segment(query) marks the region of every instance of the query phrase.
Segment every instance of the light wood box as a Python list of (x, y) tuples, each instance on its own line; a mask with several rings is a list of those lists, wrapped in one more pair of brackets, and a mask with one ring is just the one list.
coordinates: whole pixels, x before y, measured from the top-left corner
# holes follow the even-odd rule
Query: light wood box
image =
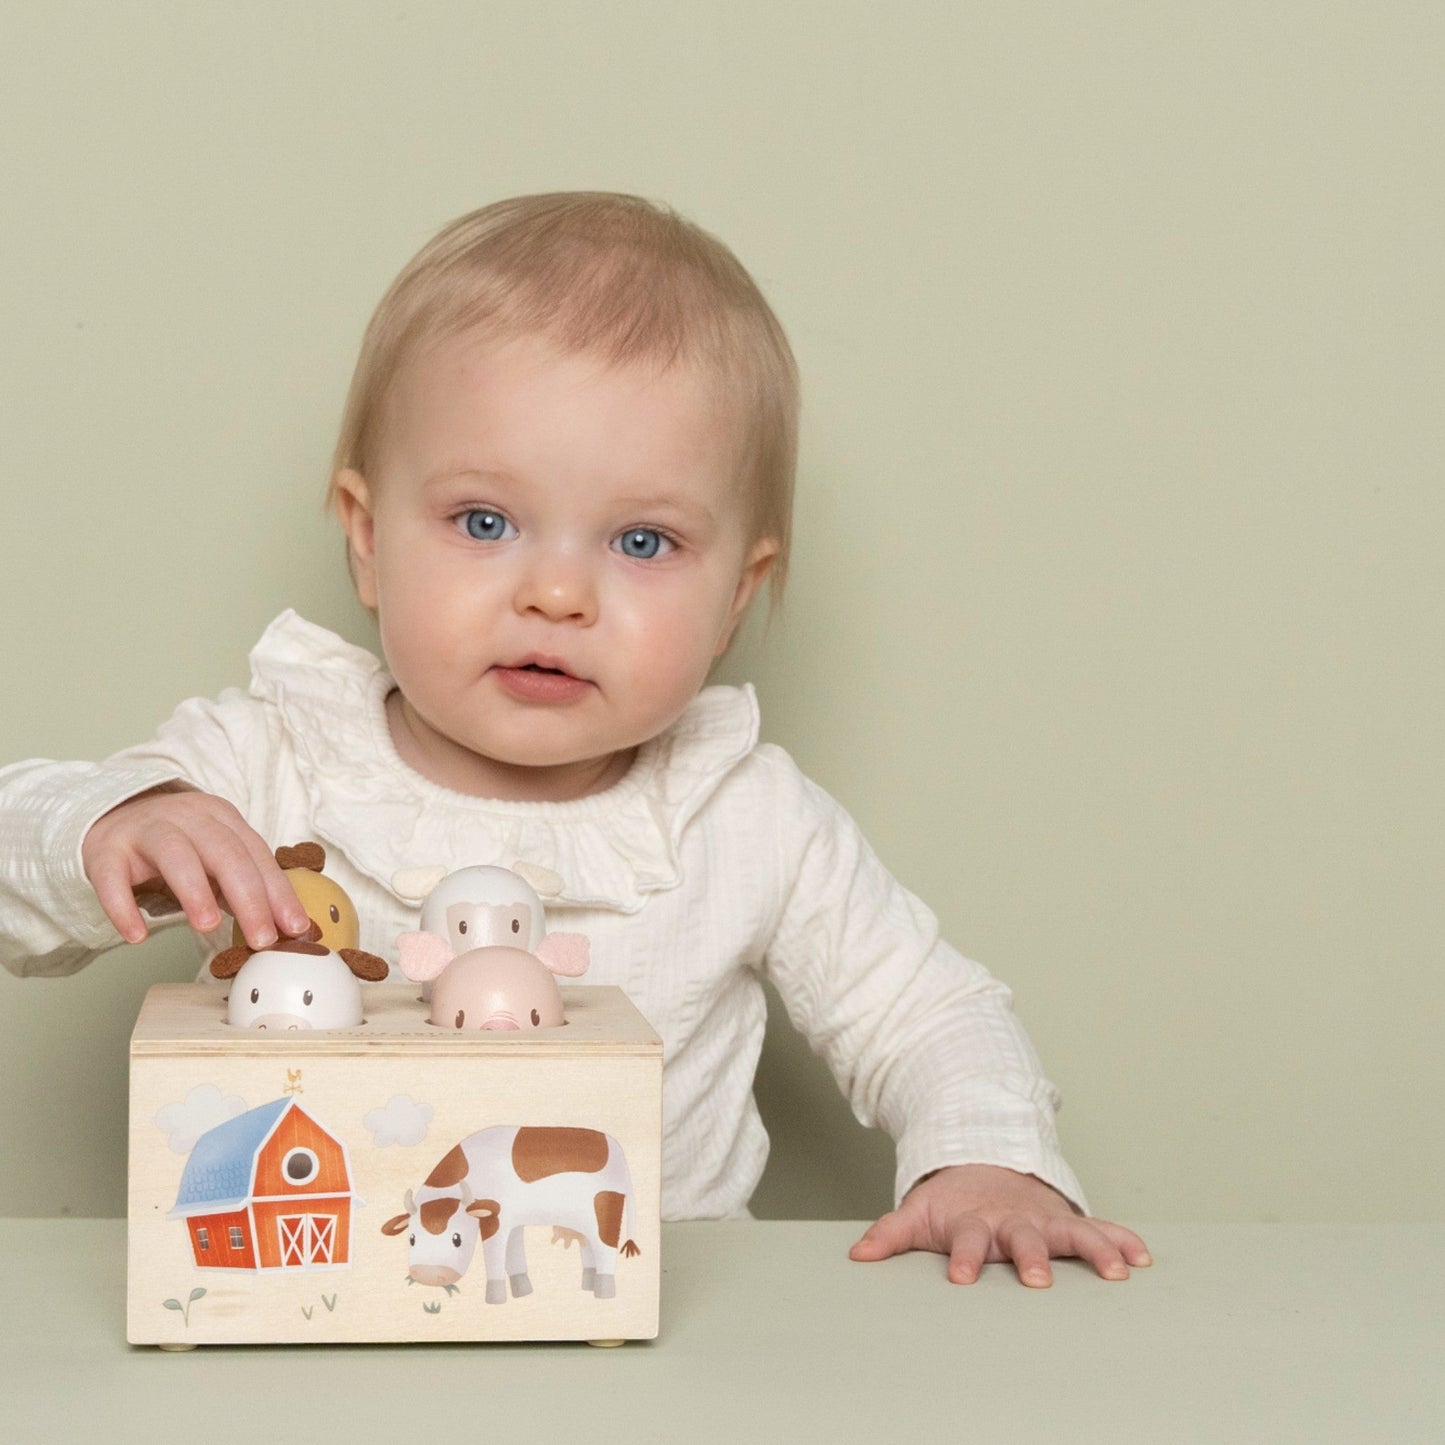
[[(363, 985), (365, 1022), (354, 1029), (270, 1034), (225, 1024), (224, 986), (157, 984), (147, 993), (130, 1044), (127, 1337), (133, 1344), (601, 1340), (653, 1339), (659, 1323), (662, 1042), (619, 988), (564, 986), (565, 1026), (522, 1033), (447, 1030), (426, 1022), (415, 984)], [(583, 1274), (581, 1240), (539, 1222), (518, 1231), (531, 1293), (488, 1291), (482, 1246), (450, 1289), (409, 1278), (409, 1232), (382, 1233), (448, 1154), (477, 1131), (505, 1127), (577, 1131), (566, 1135), (528, 1135), (623, 1154), (633, 1193), (617, 1244), (630, 1238), (639, 1253), (617, 1253), (613, 1296)]]

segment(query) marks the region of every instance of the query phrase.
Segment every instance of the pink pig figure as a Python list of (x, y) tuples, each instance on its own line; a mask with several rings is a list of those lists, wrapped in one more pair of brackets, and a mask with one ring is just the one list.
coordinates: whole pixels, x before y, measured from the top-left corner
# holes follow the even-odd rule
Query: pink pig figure
[(555, 973), (577, 977), (588, 967), (589, 953), (586, 935), (574, 933), (548, 933), (542, 901), (536, 889), (520, 874), (522, 869), (556, 887), (561, 883), (531, 865), (518, 864), (518, 871), (491, 865), (477, 865), (445, 873), (440, 869), (405, 870), (392, 881), (401, 895), (423, 898), (419, 930), (399, 934), (397, 941), (400, 970), (415, 982), (434, 979), (446, 962), (470, 950), (493, 945), (512, 946), (535, 954)]
[(558, 1027), (565, 1021), (561, 996), (554, 974), (538, 956), (507, 946), (490, 946), (468, 951), (447, 963), (435, 980), (431, 993), (429, 1022), (445, 1027), (490, 1030), (523, 1030)]
[[(424, 985), (424, 994), (432, 1000), (431, 1022), (461, 1028), (460, 1017), (471, 1017), (478, 1028), (552, 1027), (563, 1023), (561, 1000), (553, 975), (580, 976), (589, 966), (589, 946), (584, 934), (547, 932), (541, 898), (519, 871), (528, 865), (518, 865), (519, 872), (484, 864), (441, 875), (440, 870), (419, 870), (398, 876), (393, 883), (403, 895), (424, 896), (420, 930), (401, 934), (397, 941), (400, 967), (405, 976)], [(445, 978), (447, 998), (461, 1001), (438, 1006), (435, 995)], [(542, 870), (528, 868), (529, 874), (554, 883)], [(467, 967), (452, 977), (452, 965), (468, 960)], [(496, 955), (481, 963), (479, 955)]]

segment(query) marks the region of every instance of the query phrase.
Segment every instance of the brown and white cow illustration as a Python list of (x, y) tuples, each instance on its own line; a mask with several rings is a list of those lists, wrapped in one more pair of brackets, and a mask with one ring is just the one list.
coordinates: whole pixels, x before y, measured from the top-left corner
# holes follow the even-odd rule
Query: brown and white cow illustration
[(598, 1130), (564, 1127), (499, 1126), (483, 1129), (464, 1138), (440, 1161), (417, 1191), (405, 1191), (405, 1211), (382, 1225), (384, 1235), (409, 1234), (409, 1280), (450, 1290), (465, 1274), (480, 1238), (487, 1280), (486, 1302), (505, 1303), (509, 1278), (514, 1297), (531, 1293), (522, 1232), (527, 1225), (550, 1225), (581, 1240), (582, 1288), (601, 1298), (614, 1298), (616, 1260), (640, 1253), (632, 1239), (634, 1192), (625, 1157), (617, 1140)]

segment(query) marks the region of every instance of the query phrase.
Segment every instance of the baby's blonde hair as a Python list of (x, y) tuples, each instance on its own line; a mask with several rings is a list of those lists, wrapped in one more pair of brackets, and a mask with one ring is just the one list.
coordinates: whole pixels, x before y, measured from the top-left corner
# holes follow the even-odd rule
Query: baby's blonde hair
[(334, 456), (328, 505), (335, 501), (337, 474), (349, 468), (368, 476), (379, 449), (386, 398), (406, 363), (422, 345), (477, 328), (496, 341), (537, 334), (570, 351), (598, 355), (611, 364), (699, 365), (718, 380), (721, 399), (741, 417), (743, 442), (740, 481), (752, 540), (772, 538), (780, 547), (771, 575), (774, 600), (781, 595), (788, 559), (798, 426), (799, 391), (796, 365), (783, 329), (750, 275), (722, 242), (668, 208), (634, 196), (597, 192), (543, 194), (503, 200), (463, 216), (443, 228), (403, 269), (377, 307), (363, 339)]

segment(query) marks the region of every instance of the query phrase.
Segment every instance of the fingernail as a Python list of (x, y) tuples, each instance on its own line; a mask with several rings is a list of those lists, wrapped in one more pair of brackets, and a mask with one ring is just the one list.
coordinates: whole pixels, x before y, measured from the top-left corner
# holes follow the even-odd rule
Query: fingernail
[(1026, 1281), (1031, 1284), (1040, 1285), (1047, 1283), (1049, 1277), (1046, 1271), (1036, 1268), (1028, 1270), (1025, 1275)]
[(1136, 1257), (1135, 1264), (1141, 1267), (1150, 1267), (1153, 1262), (1152, 1257), (1147, 1251)]
[(253, 941), (253, 946), (261, 949), (268, 948), (277, 941), (277, 935), (273, 929), (267, 927), (258, 931)]
[(1128, 1278), (1129, 1274), (1128, 1268), (1120, 1265), (1110, 1265), (1105, 1272), (1105, 1278), (1112, 1280), (1123, 1280)]

